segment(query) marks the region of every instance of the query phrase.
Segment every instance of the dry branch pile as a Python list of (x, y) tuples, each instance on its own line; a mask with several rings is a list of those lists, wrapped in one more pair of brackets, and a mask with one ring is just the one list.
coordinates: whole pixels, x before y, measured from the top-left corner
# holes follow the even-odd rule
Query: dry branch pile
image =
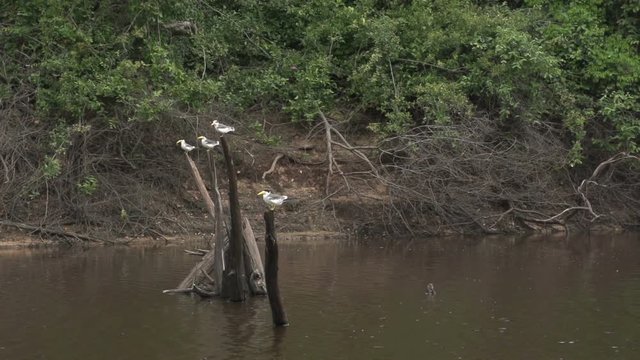
[[(131, 123), (112, 128), (107, 124), (95, 123), (67, 134), (69, 143), (63, 151), (52, 151), (55, 129), (42, 126), (39, 122), (27, 117), (6, 116), (0, 122), (0, 218), (22, 223), (46, 225), (51, 228), (73, 225), (80, 232), (94, 234), (101, 237), (110, 238), (125, 235), (147, 235), (162, 237), (162, 233), (183, 227), (173, 220), (176, 202), (184, 203), (180, 189), (186, 175), (185, 168), (178, 166), (176, 150), (170, 142), (161, 140), (173, 137), (184, 125), (184, 121), (168, 121), (168, 126), (159, 127), (149, 123)], [(59, 169), (51, 169), (54, 162)], [(82, 187), (94, 183), (94, 187)]]
[[(609, 222), (628, 224), (638, 219), (640, 214), (640, 201), (638, 163), (634, 164), (636, 171), (622, 165), (616, 169), (612, 164), (598, 174), (599, 182), (589, 181), (578, 188), (582, 180), (574, 178), (564, 167), (567, 151), (552, 127), (523, 125), (508, 132), (514, 136), (508, 137), (498, 127), (499, 123), (485, 118), (478, 118), (473, 121), (449, 126), (429, 125), (418, 127), (407, 134), (387, 139), (381, 145), (380, 164), (389, 187), (391, 202), (389, 209), (391, 218), (399, 217), (403, 225), (409, 230), (422, 228), (426, 225), (446, 225), (460, 231), (478, 229), (489, 234), (511, 229), (519, 224), (530, 228), (532, 223), (564, 223), (570, 217), (580, 213), (574, 220), (579, 223), (589, 223), (606, 213)], [(632, 156), (614, 161), (633, 160)], [(584, 193), (588, 184), (589, 194)]]

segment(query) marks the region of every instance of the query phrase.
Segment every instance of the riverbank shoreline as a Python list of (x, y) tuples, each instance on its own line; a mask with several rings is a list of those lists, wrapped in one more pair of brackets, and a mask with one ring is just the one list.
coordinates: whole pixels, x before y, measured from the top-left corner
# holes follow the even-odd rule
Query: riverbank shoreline
[[(207, 232), (199, 232), (179, 234), (164, 236), (125, 236), (102, 242), (85, 241), (78, 239), (45, 237), (18, 230), (8, 230), (5, 226), (0, 234), (0, 251), (18, 249), (61, 248), (67, 247), (72, 248), (80, 247), (84, 248), (101, 247), (162, 247), (207, 248), (210, 240), (214, 239), (214, 234)], [(427, 241), (431, 239), (476, 238), (495, 238), (524, 239), (533, 241), (550, 240), (564, 241), (577, 235), (598, 236), (629, 234), (640, 234), (640, 229), (627, 229), (609, 225), (593, 226), (589, 229), (576, 229), (569, 231), (536, 231), (496, 234), (441, 234), (437, 236), (401, 236), (396, 239), (414, 239), (421, 238)], [(377, 237), (357, 235), (334, 231), (293, 231), (278, 233), (278, 239), (279, 243), (316, 243), (326, 241), (347, 241), (356, 239), (363, 240), (372, 239), (386, 241), (394, 237), (384, 234)], [(264, 243), (264, 237), (262, 233), (256, 232), (256, 241), (260, 244)]]
[[(250, 136), (229, 138), (237, 173), (241, 211), (249, 220), (256, 234), (262, 234), (264, 204), (257, 194), (264, 189), (286, 195), (292, 200), (278, 210), (276, 222), (280, 233), (325, 232), (345, 234), (356, 237), (416, 236), (444, 236), (466, 234), (507, 234), (571, 232), (600, 228), (614, 232), (637, 228), (637, 212), (632, 203), (631, 180), (620, 180), (614, 162), (634, 160), (621, 155), (594, 165), (569, 179), (560, 172), (542, 182), (523, 175), (518, 184), (506, 186), (502, 177), (490, 172), (461, 176), (456, 172), (469, 164), (450, 163), (457, 155), (441, 153), (441, 171), (425, 173), (421, 170), (410, 178), (402, 178), (413, 171), (405, 166), (408, 159), (429, 161), (431, 154), (404, 158), (407, 154), (387, 154), (365, 129), (349, 133), (349, 146), (328, 148), (322, 136), (309, 137), (305, 129), (274, 119), (270, 130), (278, 129), (278, 145), (267, 145)], [(100, 185), (92, 195), (76, 194), (73, 203), (65, 202), (60, 195), (75, 189), (62, 180), (54, 187), (42, 189), (26, 201), (17, 201), (12, 211), (5, 211), (2, 221), (23, 224), (37, 235), (34, 247), (41, 243), (40, 237), (52, 236), (41, 228), (55, 232), (65, 231), (111, 243), (128, 243), (130, 238), (148, 238), (160, 241), (184, 234), (209, 233), (213, 231), (213, 223), (179, 149), (168, 145), (161, 148), (166, 163), (160, 168), (130, 169), (116, 177), (100, 179)], [(203, 151), (194, 151), (191, 156), (205, 182), (209, 183), (208, 158)], [(218, 178), (222, 198), (227, 200), (227, 178), (221, 166)], [(215, 161), (222, 162), (221, 154), (214, 154)], [(119, 189), (116, 196), (109, 192), (110, 188)], [(510, 165), (495, 163), (504, 170)], [(45, 196), (49, 190), (59, 196)], [(595, 182), (604, 173), (604, 181)], [(205, 127), (196, 133), (207, 133)], [(73, 241), (74, 236), (62, 236)]]
[[(43, 237), (17, 230), (5, 231), (0, 232), (0, 250), (34, 248), (65, 247), (92, 247), (115, 246), (153, 247), (160, 246), (198, 247), (206, 248), (209, 241), (214, 238), (214, 233), (205, 233), (183, 234), (159, 237), (144, 236), (136, 237), (127, 236), (113, 239), (108, 242), (98, 242), (84, 241), (78, 239)], [(307, 242), (311, 241), (315, 242), (329, 240), (334, 241), (351, 239), (352, 237), (345, 233), (326, 231), (300, 231), (298, 232), (284, 232), (278, 234), (278, 241), (282, 243), (295, 242)], [(259, 243), (264, 243), (264, 236), (261, 234), (256, 234), (256, 241)]]

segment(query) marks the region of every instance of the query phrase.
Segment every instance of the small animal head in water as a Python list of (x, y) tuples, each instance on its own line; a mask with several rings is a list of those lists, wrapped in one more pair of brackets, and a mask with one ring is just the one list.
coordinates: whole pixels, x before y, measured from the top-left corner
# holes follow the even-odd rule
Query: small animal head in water
[(427, 286), (426, 291), (425, 293), (430, 296), (432, 296), (436, 295), (436, 293), (434, 285), (432, 283), (428, 283)]

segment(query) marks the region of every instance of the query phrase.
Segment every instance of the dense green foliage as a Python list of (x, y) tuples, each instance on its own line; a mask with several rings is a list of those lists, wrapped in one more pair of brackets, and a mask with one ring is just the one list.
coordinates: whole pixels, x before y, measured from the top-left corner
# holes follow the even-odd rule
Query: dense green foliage
[[(403, 1), (249, 0), (237, 1), (47, 0), (4, 1), (0, 8), (0, 107), (7, 109), (19, 103), (32, 110), (32, 115), (47, 127), (49, 141), (40, 167), (48, 180), (61, 174), (61, 158), (72, 143), (71, 139), (97, 128), (115, 129), (132, 122), (162, 121), (162, 115), (174, 110), (196, 113), (212, 102), (242, 110), (255, 106), (287, 113), (293, 122), (313, 120), (318, 111), (349, 107), (371, 115), (368, 127), (383, 136), (402, 132), (418, 124), (450, 124), (481, 116), (490, 117), (508, 132), (523, 124), (553, 127), (573, 150), (566, 164), (577, 164), (592, 153), (637, 152), (640, 145), (640, 2), (636, 0), (531, 0), (510, 2), (458, 0)], [(86, 173), (75, 185), (85, 194), (92, 194), (100, 182)], [(176, 22), (189, 21), (182, 31), (175, 30)]]

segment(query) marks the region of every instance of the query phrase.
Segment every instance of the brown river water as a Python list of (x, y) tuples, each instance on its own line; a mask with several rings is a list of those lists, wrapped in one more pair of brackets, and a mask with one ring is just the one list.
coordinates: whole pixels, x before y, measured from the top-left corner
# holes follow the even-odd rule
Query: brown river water
[[(280, 243), (280, 288), (291, 326), (283, 329), (272, 328), (268, 300), (262, 296), (240, 304), (214, 300), (202, 300), (186, 295), (162, 295), (161, 290), (177, 285), (197, 259), (182, 252), (183, 246), (146, 248), (126, 247), (78, 249), (0, 249), (0, 360), (39, 359), (445, 359), (640, 359), (640, 234), (625, 235), (522, 238), (512, 237), (379, 241), (315, 240)], [(432, 297), (425, 295), (426, 284), (434, 283), (437, 294)]]

